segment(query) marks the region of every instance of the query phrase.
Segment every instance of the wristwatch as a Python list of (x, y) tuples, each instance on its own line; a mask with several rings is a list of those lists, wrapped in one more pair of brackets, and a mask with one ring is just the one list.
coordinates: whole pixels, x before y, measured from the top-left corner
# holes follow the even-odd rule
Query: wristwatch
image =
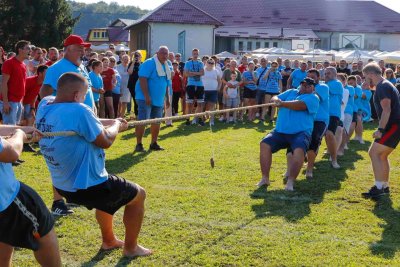
[(385, 133), (385, 129), (383, 128), (378, 128), (378, 131), (383, 134)]

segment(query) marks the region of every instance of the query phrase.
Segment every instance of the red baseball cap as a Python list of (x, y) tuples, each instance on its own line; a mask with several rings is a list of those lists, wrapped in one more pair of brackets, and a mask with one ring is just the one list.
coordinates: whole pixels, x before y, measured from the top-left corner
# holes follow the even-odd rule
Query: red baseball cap
[(80, 36), (76, 35), (69, 35), (64, 41), (64, 47), (66, 47), (70, 45), (81, 45), (85, 47), (89, 47), (92, 45), (89, 43), (85, 43), (83, 39)]

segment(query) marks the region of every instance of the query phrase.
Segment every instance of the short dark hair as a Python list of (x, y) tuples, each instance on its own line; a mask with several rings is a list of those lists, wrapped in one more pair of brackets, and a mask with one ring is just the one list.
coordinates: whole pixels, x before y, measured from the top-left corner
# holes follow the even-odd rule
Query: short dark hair
[(343, 81), (347, 81), (347, 74), (343, 73), (338, 73), (337, 76), (337, 78)]
[(73, 72), (69, 72), (62, 74), (57, 83), (57, 90), (59, 90), (68, 89), (68, 90), (73, 88), (72, 84), (80, 83), (85, 84), (87, 83), (86, 79), (80, 74)]
[(348, 80), (353, 80), (357, 81), (357, 79), (355, 75), (350, 75), (352, 76), (349, 76), (347, 80), (350, 81)]
[(320, 73), (317, 69), (313, 68), (310, 69), (306, 72), (311, 73), (315, 73), (317, 77), (320, 77)]
[(22, 40), (18, 41), (15, 45), (15, 52), (18, 56), (19, 53), (19, 49), (25, 49), (23, 48), (27, 45), (28, 45), (32, 44), (28, 41), (24, 40)]
[(39, 65), (37, 68), (37, 74), (42, 73), (49, 68), (48, 67), (47, 65)]
[(94, 59), (93, 60), (91, 63), (91, 67), (94, 68), (100, 65), (101, 65), (102, 62), (98, 60)]

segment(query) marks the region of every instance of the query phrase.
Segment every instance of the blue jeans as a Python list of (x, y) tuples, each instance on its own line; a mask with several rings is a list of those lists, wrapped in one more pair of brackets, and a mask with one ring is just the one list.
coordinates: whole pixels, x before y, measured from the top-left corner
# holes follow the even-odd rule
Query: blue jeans
[(20, 121), (22, 113), (22, 103), (20, 102), (9, 102), (10, 108), (10, 110), (8, 114), (4, 113), (3, 110), (3, 101), (0, 101), (0, 111), (2, 115), (3, 120), (3, 124), (8, 125), (17, 125)]
[(153, 106), (147, 106), (144, 100), (136, 100), (136, 101), (138, 105), (138, 120), (145, 120), (149, 119), (162, 118), (163, 116), (163, 107)]

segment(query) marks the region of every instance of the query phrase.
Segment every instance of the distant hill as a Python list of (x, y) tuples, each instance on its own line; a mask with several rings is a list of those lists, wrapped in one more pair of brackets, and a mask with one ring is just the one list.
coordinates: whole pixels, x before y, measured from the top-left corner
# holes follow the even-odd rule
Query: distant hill
[(89, 28), (103, 27), (107, 27), (110, 23), (119, 18), (130, 19), (134, 20), (139, 18), (148, 12), (148, 10), (143, 10), (137, 7), (133, 6), (123, 6), (119, 5), (115, 2), (108, 4), (102, 1), (92, 4), (79, 3), (74, 1), (68, 1), (72, 7), (73, 13), (73, 17), (81, 16), (80, 19), (74, 28), (73, 33), (80, 35), (87, 35)]

